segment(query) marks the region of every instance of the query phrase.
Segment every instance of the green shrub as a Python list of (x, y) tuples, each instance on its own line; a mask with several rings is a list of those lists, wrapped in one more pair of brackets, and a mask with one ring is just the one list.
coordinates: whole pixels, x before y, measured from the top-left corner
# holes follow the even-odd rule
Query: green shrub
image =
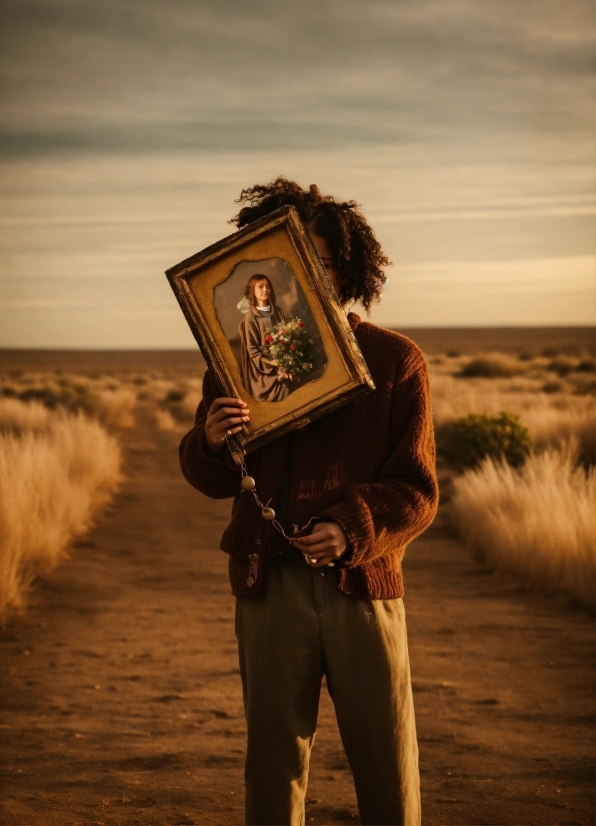
[(494, 378), (511, 377), (515, 372), (510, 365), (501, 360), (484, 357), (479, 357), (472, 360), (463, 366), (459, 374), (461, 377), (468, 378), (484, 377), (485, 378)]
[(530, 450), (531, 444), (529, 432), (516, 415), (504, 411), (495, 416), (473, 414), (447, 422), (437, 430), (437, 443), (439, 452), (450, 462), (461, 467), (472, 467), (478, 465), (481, 460), (487, 456), (504, 459), (511, 465), (515, 467), (522, 465)]

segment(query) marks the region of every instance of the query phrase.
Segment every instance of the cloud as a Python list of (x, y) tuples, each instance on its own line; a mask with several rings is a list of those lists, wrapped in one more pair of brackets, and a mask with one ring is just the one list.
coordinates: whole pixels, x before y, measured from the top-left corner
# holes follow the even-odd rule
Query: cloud
[(519, 325), (526, 326), (575, 325), (593, 326), (596, 322), (596, 304), (594, 292), (594, 273), (596, 269), (596, 259), (593, 255), (501, 261), (471, 262), (467, 261), (431, 264), (408, 265), (400, 268), (396, 277), (391, 278), (380, 304), (373, 311), (372, 320), (381, 325), (422, 327)]
[(574, 136), (589, 130), (592, 114), (594, 31), (590, 2), (569, 0), (562, 15), (559, 0), (452, 0), (448, 3), (429, 0), (368, 0), (309, 0), (287, 4), (274, 0), (221, 1), (109, 0), (84, 4), (70, 0), (5, 0), (3, 7), (3, 130), (0, 136), (0, 151), (15, 154), (67, 150), (130, 151), (148, 150), (350, 146), (359, 144), (452, 141), (467, 145), (471, 136), (497, 132), (530, 133), (552, 129)]
[(417, 324), (582, 323), (592, 311), (584, 269), (556, 264), (593, 254), (594, 99), (594, 0), (302, 0), (296, 3), (268, 0), (4, 0), (0, 6), (0, 227), (1, 336), (5, 346), (180, 346), (191, 341), (162, 270), (230, 232), (227, 222), (241, 187), (282, 174), (360, 202), (396, 267), (378, 318), (382, 323)]

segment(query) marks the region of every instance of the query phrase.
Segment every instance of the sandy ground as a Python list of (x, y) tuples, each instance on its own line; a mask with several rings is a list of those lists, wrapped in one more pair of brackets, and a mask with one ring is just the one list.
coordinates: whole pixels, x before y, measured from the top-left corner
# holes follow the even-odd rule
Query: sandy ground
[[(206, 500), (183, 481), (177, 465), (177, 435), (155, 431), (142, 417), (139, 429), (125, 436), (127, 483), (89, 538), (72, 550), (72, 559), (39, 583), (30, 609), (1, 632), (1, 823), (9, 826), (92, 824), (242, 824), (244, 726), (233, 624), (234, 603), (228, 587), (225, 555), (216, 549), (230, 503)], [(594, 824), (593, 741), (594, 660), (592, 620), (559, 601), (536, 595), (476, 564), (439, 522), (409, 548), (406, 567), (406, 605), (420, 745), (424, 824)], [(324, 690), (307, 800), (307, 824), (358, 823), (352, 783), (335, 725), (331, 702)]]

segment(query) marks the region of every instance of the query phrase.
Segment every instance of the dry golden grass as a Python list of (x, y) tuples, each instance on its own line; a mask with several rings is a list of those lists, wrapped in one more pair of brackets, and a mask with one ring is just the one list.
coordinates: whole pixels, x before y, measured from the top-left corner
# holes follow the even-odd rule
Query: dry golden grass
[(155, 409), (155, 419), (159, 430), (164, 431), (174, 431), (183, 429), (176, 421), (169, 410), (160, 408)]
[(193, 419), (195, 415), (198, 406), (202, 399), (202, 392), (200, 388), (191, 389), (187, 392), (181, 406), (183, 414)]
[[(592, 361), (581, 356), (552, 358), (548, 356), (520, 359), (493, 353), (478, 359), (434, 357), (429, 361), (435, 423), (439, 427), (454, 419), (473, 414), (497, 415), (503, 411), (516, 414), (528, 429), (534, 446), (534, 452), (520, 471), (488, 459), (477, 469), (468, 471), (453, 480), (454, 494), (449, 513), (457, 532), (477, 556), (533, 585), (550, 591), (563, 590), (588, 609), (594, 611), (595, 587), (596, 521), (594, 515), (596, 484), (594, 465), (596, 454), (596, 410), (591, 389), (594, 383)], [(589, 472), (575, 466), (578, 462), (592, 466)], [(491, 365), (499, 365), (489, 378)]]
[(26, 404), (5, 398), (0, 405), (0, 619), (10, 611), (24, 608), (27, 589), (37, 574), (53, 566), (65, 555), (69, 544), (88, 530), (98, 510), (110, 499), (120, 480), (121, 455), (117, 441), (105, 431), (99, 423), (90, 420), (80, 413), (74, 414), (61, 410), (51, 411), (37, 403)]
[(94, 516), (116, 488), (120, 477), (120, 450), (116, 440), (104, 431), (134, 427), (138, 402), (151, 415), (158, 429), (175, 432), (189, 426), (201, 397), (201, 378), (150, 374), (129, 374), (37, 372), (20, 373), (12, 371), (0, 377), (0, 620), (11, 610), (20, 610), (24, 605), (28, 586), (37, 573), (52, 566), (64, 555), (70, 543), (88, 530)]
[[(594, 383), (593, 366), (586, 352), (544, 352), (543, 356), (494, 352), (474, 352), (470, 346), (466, 355), (434, 355), (429, 360), (435, 419), (437, 426), (470, 413), (496, 415), (505, 410), (517, 415), (528, 428), (536, 451), (552, 457), (554, 450), (565, 451), (570, 443), (577, 444), (582, 462), (594, 461), (596, 421), (593, 395), (589, 392)], [(111, 429), (134, 426), (135, 411), (153, 423), (157, 429), (175, 434), (190, 426), (201, 397), (201, 377), (194, 365), (171, 363), (161, 368), (149, 358), (145, 362), (119, 369), (97, 367), (85, 374), (85, 367), (67, 366), (71, 372), (6, 372), (0, 379), (0, 420), (6, 433), (2, 449), (13, 450), (14, 458), (22, 447), (23, 462), (31, 461), (29, 442), (35, 435), (45, 446), (43, 450), (58, 449), (58, 421), (72, 421), (67, 416), (59, 417), (58, 409), (80, 410)], [(470, 503), (477, 487), (476, 521), (482, 525), (491, 502), (484, 495), (485, 479), (473, 477), (466, 489)], [(532, 525), (534, 502), (531, 485), (539, 485), (538, 477), (512, 476), (527, 491), (517, 504)], [(517, 550), (522, 576), (528, 576), (537, 539), (522, 539)], [(565, 524), (569, 517), (549, 505), (547, 510), (553, 523)], [(44, 404), (22, 404), (18, 398), (38, 399)], [(577, 562), (577, 556), (571, 549), (568, 564), (572, 568)], [(99, 456), (104, 448), (96, 446), (93, 452)], [(463, 485), (467, 475), (455, 482)], [(527, 468), (539, 460), (534, 456)], [(26, 582), (29, 569), (23, 569)], [(77, 531), (73, 528), (68, 536), (74, 536)], [(563, 538), (558, 553), (562, 556)]]
[(552, 447), (562, 447), (566, 444), (578, 443), (578, 457), (584, 463), (594, 463), (594, 458), (596, 454), (596, 413), (593, 403), (569, 408), (546, 407), (535, 406), (525, 417), (537, 448)]
[(61, 407), (71, 411), (81, 410), (89, 417), (94, 418), (111, 428), (128, 428), (134, 426), (134, 412), (137, 402), (138, 388), (132, 384), (126, 386), (119, 380), (109, 377), (92, 378), (75, 374), (48, 374), (28, 373), (9, 380), (0, 378), (0, 397), (11, 398), (27, 402), (37, 401), (52, 409)]
[(506, 464), (486, 459), (477, 470), (469, 470), (454, 480), (454, 494), (450, 509), (453, 522), (460, 536), (479, 558), (497, 568), (514, 574), (523, 580), (549, 592), (565, 591), (578, 603), (594, 612), (595, 604), (596, 542), (596, 470), (592, 467), (588, 472), (575, 466), (575, 458), (570, 450), (562, 451), (547, 449), (542, 453), (531, 456), (521, 470), (515, 470)]
[(183, 391), (179, 386), (178, 381), (159, 378), (148, 378), (142, 389), (141, 399), (155, 403), (161, 403), (169, 400), (170, 394), (177, 394), (178, 390), (182, 397)]
[(506, 411), (516, 414), (528, 428), (536, 448), (555, 447), (562, 448), (572, 440), (578, 443), (581, 461), (594, 462), (595, 451), (596, 409), (592, 395), (569, 392), (544, 392), (545, 377), (535, 365), (524, 375), (513, 379), (459, 378), (453, 374), (453, 365), (447, 371), (444, 365), (430, 364), (431, 386), (435, 424), (439, 426), (449, 421), (472, 413), (494, 415)]
[(158, 404), (165, 404), (175, 406), (180, 413), (193, 416), (202, 397), (202, 380), (192, 378), (180, 380), (157, 378), (146, 380), (140, 395), (143, 400)]
[(166, 431), (181, 431), (188, 428), (192, 423), (197, 408), (202, 398), (201, 381), (194, 379), (187, 379), (183, 381), (167, 381), (158, 379), (148, 382), (142, 393), (142, 398), (154, 407), (155, 420), (159, 430)]
[(11, 398), (0, 398), (0, 432), (10, 432), (17, 434), (25, 431), (38, 432), (48, 430), (51, 411), (39, 402), (24, 403)]
[(131, 388), (125, 387), (110, 389), (97, 391), (95, 403), (92, 407), (92, 411), (102, 423), (109, 427), (118, 428), (131, 428), (135, 425), (134, 412), (137, 402), (137, 394)]
[[(80, 373), (44, 372), (8, 372), (0, 375), (0, 403), (13, 400), (17, 402), (37, 402), (49, 409), (64, 409), (73, 412), (81, 410), (88, 417), (95, 419), (111, 430), (135, 427), (135, 413), (139, 407), (149, 413), (159, 430), (181, 431), (191, 425), (198, 405), (202, 396), (202, 378), (198, 376), (177, 375), (170, 373), (153, 373), (149, 370), (144, 373), (135, 372), (114, 374), (108, 373), (95, 373), (86, 376)], [(43, 412), (38, 406), (38, 412), (44, 422)]]

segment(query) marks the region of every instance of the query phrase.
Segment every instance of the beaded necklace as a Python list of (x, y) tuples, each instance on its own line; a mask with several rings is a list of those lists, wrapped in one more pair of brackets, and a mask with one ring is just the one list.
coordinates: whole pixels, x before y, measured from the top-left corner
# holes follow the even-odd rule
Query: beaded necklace
[[(292, 525), (292, 533), (288, 535), (281, 524), (276, 518), (275, 510), (270, 507), (271, 497), (264, 505), (256, 492), (256, 482), (254, 478), (248, 475), (243, 453), (239, 466), (241, 477), (240, 485), (243, 492), (252, 493), (256, 504), (259, 509), (264, 520), (271, 523), (275, 530), (290, 542), (309, 534), (313, 525), (317, 521), (317, 517), (311, 517), (307, 523), (300, 529), (296, 523)], [(252, 552), (249, 556), (250, 568), (246, 582), (249, 588), (256, 582), (258, 572), (259, 554)], [(229, 441), (229, 431), (225, 431), (225, 437), (226, 443), (233, 457), (238, 454), (233, 451)], [(287, 549), (271, 554), (269, 559), (285, 553)], [(313, 564), (311, 557), (305, 553), (306, 561)], [(334, 567), (336, 563), (330, 562), (326, 567)]]

